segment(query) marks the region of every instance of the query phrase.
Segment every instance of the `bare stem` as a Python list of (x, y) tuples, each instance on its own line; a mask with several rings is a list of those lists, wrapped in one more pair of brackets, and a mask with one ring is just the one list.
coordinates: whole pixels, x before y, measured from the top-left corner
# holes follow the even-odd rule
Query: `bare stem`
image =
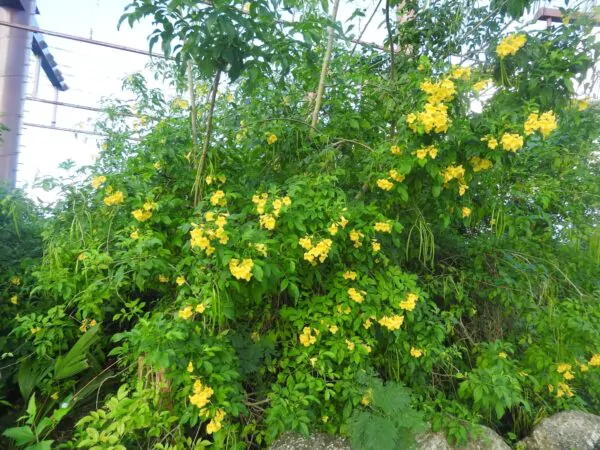
[[(324, 57), (320, 76), (320, 80), (315, 101), (315, 105), (312, 116), (311, 127), (314, 132), (318, 123), (319, 113), (321, 108), (323, 95), (324, 94), (325, 84), (332, 53), (334, 33), (333, 26), (329, 25), (328, 28), (328, 38), (326, 51)], [(332, 23), (336, 20), (339, 3), (339, 0), (335, 0), (332, 16)]]
[(188, 77), (188, 84), (189, 96), (191, 120), (192, 129), (193, 149), (193, 159), (197, 158), (198, 154), (198, 144), (197, 121), (197, 109), (193, 75), (192, 64), (190, 60), (187, 67)]
[(204, 174), (206, 169), (206, 159), (210, 143), (212, 132), (213, 117), (216, 99), (221, 73), (221, 69), (217, 69), (213, 82), (209, 103), (209, 107), (207, 119), (207, 124), (201, 157), (198, 166), (194, 187), (194, 205), (196, 206), (202, 198)]

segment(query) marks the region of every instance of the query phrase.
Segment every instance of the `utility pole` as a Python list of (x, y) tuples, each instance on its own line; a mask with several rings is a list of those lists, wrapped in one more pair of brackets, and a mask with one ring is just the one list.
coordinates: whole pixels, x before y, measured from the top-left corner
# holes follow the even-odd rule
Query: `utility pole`
[[(31, 49), (32, 36), (30, 32), (23, 30), (6, 27), (0, 27), (0, 125), (6, 127), (0, 133), (0, 183), (7, 184), (10, 188), (15, 187), (19, 148), (19, 140), (22, 121), (25, 92), (28, 71), (29, 53)], [(22, 25), (31, 25), (36, 9), (36, 0), (0, 0), (0, 20)]]

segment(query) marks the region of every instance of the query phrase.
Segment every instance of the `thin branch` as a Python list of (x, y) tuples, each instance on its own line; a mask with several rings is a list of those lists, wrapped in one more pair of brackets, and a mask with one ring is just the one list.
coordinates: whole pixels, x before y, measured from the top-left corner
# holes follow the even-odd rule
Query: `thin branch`
[[(323, 61), (317, 95), (315, 101), (315, 105), (312, 116), (311, 127), (315, 131), (318, 123), (318, 119), (325, 87), (325, 82), (327, 75), (331, 58), (333, 45), (334, 31), (333, 27), (331, 24), (328, 28), (328, 37), (327, 46)], [(339, 0), (334, 0), (334, 6), (331, 20), (334, 24), (337, 17), (337, 13), (339, 5)]]
[(389, 13), (390, 7), (390, 0), (386, 0), (385, 14), (387, 33), (388, 31), (388, 37), (390, 48), (390, 77), (392, 80), (395, 78), (394, 49), (393, 36)]
[(358, 141), (353, 140), (349, 139), (340, 139), (333, 143), (332, 142), (332, 146), (335, 147), (343, 143), (350, 143), (361, 146), (373, 152), (375, 152), (375, 150), (367, 145)]
[(193, 154), (194, 160), (198, 155), (198, 145), (197, 122), (197, 111), (196, 98), (195, 94), (193, 73), (191, 60), (187, 66), (188, 81), (188, 85), (190, 106), (191, 122), (192, 128), (193, 150)]
[(351, 51), (350, 55), (351, 57), (354, 53), (358, 45), (361, 41), (362, 37), (378, 10), (383, 0), (379, 0), (379, 1), (370, 17), (366, 23), (363, 29), (356, 40), (354, 41), (354, 45)]
[(207, 119), (207, 125), (201, 158), (199, 163), (194, 186), (194, 205), (196, 206), (202, 197), (204, 182), (203, 184), (204, 175), (206, 168), (206, 159), (210, 143), (212, 132), (213, 117), (216, 99), (221, 73), (221, 69), (217, 69), (213, 82)]

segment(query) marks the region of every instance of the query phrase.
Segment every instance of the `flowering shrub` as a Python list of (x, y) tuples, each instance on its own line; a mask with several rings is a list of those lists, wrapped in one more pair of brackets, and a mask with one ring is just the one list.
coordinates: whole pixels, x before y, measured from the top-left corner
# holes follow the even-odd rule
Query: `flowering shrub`
[[(215, 95), (214, 130), (204, 165), (183, 98), (168, 102), (136, 76), (126, 82), (135, 95), (141, 142), (129, 142), (127, 120), (111, 114), (98, 126), (111, 131), (101, 155), (85, 182), (53, 182), (65, 191), (44, 228), (44, 256), (2, 277), (3, 315), (12, 326), (5, 339), (22, 342), (7, 358), (15, 358), (5, 396), (19, 405), (18, 384), (25, 399), (44, 397), (44, 416), (62, 410), (76, 421), (74, 429), (47, 428), (67, 447), (114, 445), (160, 448), (253, 448), (265, 446), (284, 431), (343, 433), (364, 444), (377, 434), (369, 426), (378, 416), (390, 434), (376, 449), (410, 441), (425, 419), (457, 440), (466, 438), (465, 423), (482, 421), (513, 438), (525, 434), (538, 416), (569, 407), (600, 411), (600, 315), (598, 294), (600, 235), (594, 211), (598, 209), (597, 110), (576, 101), (565, 80), (584, 75), (595, 60), (572, 42), (589, 43), (589, 30), (582, 24), (527, 34), (521, 33), (488, 43), (488, 59), (479, 67), (448, 66), (419, 46), (420, 58), (401, 52), (394, 56), (395, 71), (370, 61), (382, 55), (357, 56), (341, 48), (331, 63), (331, 85), (318, 129), (307, 125), (307, 86), (319, 79), (306, 65), (314, 51), (298, 45), (292, 71), (271, 77), (231, 72), (238, 59), (226, 57), (235, 92)], [(406, 422), (402, 422), (388, 395), (405, 406)], [(480, 113), (469, 107), (488, 88)], [(216, 31), (211, 46), (230, 42)], [(539, 54), (559, 55), (555, 68)], [(262, 14), (261, 1), (248, 14)], [(201, 82), (196, 93), (208, 95)]]

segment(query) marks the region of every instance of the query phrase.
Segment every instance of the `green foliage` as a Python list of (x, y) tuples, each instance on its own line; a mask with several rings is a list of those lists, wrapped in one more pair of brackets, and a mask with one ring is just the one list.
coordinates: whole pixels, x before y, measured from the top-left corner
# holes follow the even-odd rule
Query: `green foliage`
[(411, 449), (415, 443), (415, 436), (426, 429), (422, 415), (412, 408), (410, 395), (407, 389), (400, 384), (391, 382), (383, 384), (377, 377), (365, 380), (366, 393), (361, 402), (367, 406), (367, 410), (355, 410), (347, 425), (353, 447), (367, 450), (372, 449), (392, 450), (399, 449)]
[[(325, 27), (324, 6), (306, 2), (254, 2), (248, 15), (232, 2), (135, 1), (124, 17), (131, 23), (152, 15), (165, 52), (177, 54), (175, 63), (161, 63), (157, 70), (188, 96), (181, 72), (191, 62), (198, 117), (214, 116), (212, 137), (203, 119), (192, 131), (189, 101), (148, 89), (142, 76), (133, 74), (123, 84), (137, 100), (110, 104), (97, 129), (108, 135), (96, 164), (76, 171), (65, 162), (65, 175), (40, 181), (41, 186), (59, 191), (58, 201), (42, 213), (18, 193), (6, 194), (0, 204), (0, 234), (20, 245), (0, 255), (2, 420), (6, 438), (20, 447), (52, 441), (65, 448), (263, 448), (285, 431), (349, 434), (358, 448), (407, 448), (425, 420), (456, 442), (466, 442), (471, 422), (487, 423), (512, 440), (525, 435), (538, 418), (566, 408), (600, 412), (600, 266), (598, 108), (573, 98), (573, 87), (596, 62), (598, 49), (585, 16), (548, 30), (530, 31), (515, 53), (500, 58), (496, 49), (510, 16), (518, 16), (530, 2), (501, 2), (488, 11), (469, 2), (440, 2), (416, 11), (414, 19), (391, 31), (396, 45), (393, 75), (389, 53), (367, 47), (356, 53), (341, 44), (335, 47), (318, 130), (306, 124), (313, 109)], [(191, 136), (210, 136), (201, 198), (193, 198), (202, 158)], [(221, 88), (212, 109), (207, 79), (225, 70), (235, 82)], [(447, 65), (448, 55), (482, 50), (481, 61), (466, 68)], [(285, 8), (302, 15), (303, 21), (280, 24)], [(128, 140), (135, 129), (142, 140)]]

